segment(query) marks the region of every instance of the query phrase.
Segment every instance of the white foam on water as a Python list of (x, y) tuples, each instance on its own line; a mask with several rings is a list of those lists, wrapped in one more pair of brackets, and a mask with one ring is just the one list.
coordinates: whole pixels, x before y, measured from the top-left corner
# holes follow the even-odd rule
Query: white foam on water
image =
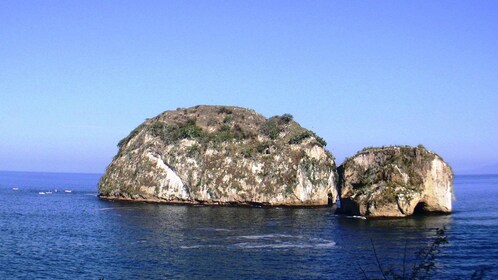
[(191, 249), (214, 248), (233, 248), (239, 250), (269, 249), (281, 250), (296, 249), (329, 249), (334, 247), (337, 245), (334, 241), (318, 238), (313, 238), (303, 241), (301, 240), (281, 242), (282, 241), (274, 242), (259, 242), (242, 242), (231, 244), (222, 245), (218, 244), (201, 244), (184, 246), (180, 246), (181, 249)]
[(226, 232), (228, 232), (232, 231), (232, 230), (224, 228), (213, 228), (210, 227), (206, 228), (199, 228), (199, 230), (208, 231)]
[(265, 234), (263, 235), (250, 235), (236, 236), (233, 238), (238, 238), (254, 240), (263, 239), (267, 239), (286, 238), (296, 238), (298, 239), (303, 237), (301, 236), (297, 236), (281, 234)]
[(336, 243), (333, 241), (321, 238), (306, 238), (301, 235), (275, 234), (266, 234), (262, 235), (248, 235), (232, 237), (230, 238), (240, 239), (244, 239), (249, 242), (241, 242), (229, 245), (238, 249), (302, 249), (309, 248), (313, 249), (322, 248), (331, 248), (336, 246)]
[(300, 242), (292, 243), (294, 242), (274, 243), (267, 244), (265, 243), (253, 243), (249, 242), (232, 244), (232, 246), (242, 249), (304, 249), (311, 248), (309, 249), (318, 248), (331, 248), (336, 246), (336, 242), (331, 241), (323, 243), (314, 243)]
[(181, 249), (198, 249), (202, 247), (202, 245), (194, 245), (190, 246), (180, 246)]
[(103, 211), (115, 209), (116, 208), (111, 208), (113, 207), (109, 208), (101, 208), (97, 210), (99, 211)]
[(98, 211), (105, 211), (109, 210), (122, 209), (134, 209), (139, 207), (109, 207), (107, 208), (99, 208)]
[(189, 246), (181, 246), (178, 248), (185, 249), (193, 249), (210, 248), (216, 248), (227, 247), (224, 245), (191, 245)]
[(367, 218), (363, 216), (359, 216), (353, 215), (355, 216), (346, 216), (346, 218), (348, 218), (361, 219), (366, 220)]
[(216, 231), (225, 232), (230, 232), (231, 230), (230, 229), (220, 228), (216, 228), (212, 230)]

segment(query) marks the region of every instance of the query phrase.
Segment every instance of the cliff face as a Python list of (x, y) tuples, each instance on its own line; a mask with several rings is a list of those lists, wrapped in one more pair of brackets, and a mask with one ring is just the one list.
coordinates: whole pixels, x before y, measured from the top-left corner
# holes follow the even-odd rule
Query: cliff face
[(340, 211), (347, 214), (377, 217), (401, 217), (411, 215), (415, 212), (433, 212), (450, 213), (452, 208), (453, 188), (453, 173), (448, 164), (444, 162), (442, 158), (422, 147), (394, 146), (381, 148), (369, 148), (365, 149), (343, 163), (338, 169), (339, 175)]
[(106, 199), (132, 200), (177, 203), (286, 205), (293, 206), (325, 205), (336, 201), (336, 168), (333, 156), (324, 148), (325, 142), (311, 131), (303, 128), (288, 115), (278, 116), (267, 119), (251, 110), (237, 107), (209, 106), (196, 106), (196, 107), (165, 112), (144, 122), (119, 143), (119, 151), (107, 169), (99, 184), (100, 197)]

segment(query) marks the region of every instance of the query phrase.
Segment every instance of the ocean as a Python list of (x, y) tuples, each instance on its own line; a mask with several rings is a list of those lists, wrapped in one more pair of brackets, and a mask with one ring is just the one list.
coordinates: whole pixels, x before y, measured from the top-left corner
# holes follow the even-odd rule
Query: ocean
[(97, 198), (97, 185), (100, 174), (0, 172), (0, 279), (359, 279), (383, 277), (379, 267), (385, 270), (391, 269), (396, 275), (409, 275), (425, 256), (423, 252), (433, 246), (434, 250), (428, 256), (429, 270), (420, 274), (431, 279), (498, 279), (498, 175), (474, 176), (456, 176), (454, 210), (451, 215), (418, 216), (402, 219), (366, 219), (336, 215), (334, 207), (312, 208), (267, 208), (190, 206), (102, 201)]

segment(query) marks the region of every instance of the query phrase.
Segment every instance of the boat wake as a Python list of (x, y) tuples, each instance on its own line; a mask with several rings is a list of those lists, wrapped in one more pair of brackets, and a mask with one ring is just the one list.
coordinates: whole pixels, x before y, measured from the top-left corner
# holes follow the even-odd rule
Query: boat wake
[(359, 216), (353, 215), (355, 216), (346, 216), (346, 218), (360, 219), (364, 220), (368, 219), (367, 218), (363, 216)]
[(263, 235), (252, 235), (230, 236), (226, 237), (221, 244), (200, 244), (179, 246), (182, 249), (197, 249), (214, 248), (240, 250), (285, 250), (308, 249), (327, 249), (335, 247), (337, 245), (334, 241), (321, 238), (306, 238), (300, 235), (274, 234), (265, 234)]

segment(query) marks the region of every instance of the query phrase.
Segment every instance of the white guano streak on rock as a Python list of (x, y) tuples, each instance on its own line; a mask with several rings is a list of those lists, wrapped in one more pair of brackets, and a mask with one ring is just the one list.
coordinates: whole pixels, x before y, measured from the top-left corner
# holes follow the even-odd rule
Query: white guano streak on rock
[(408, 174), (404, 173), (397, 165), (394, 165), (395, 168), (401, 176), (405, 185), (406, 183), (407, 185), (409, 178)]
[(189, 200), (190, 198), (187, 189), (179, 176), (170, 168), (163, 162), (163, 160), (149, 153), (148, 152), (147, 157), (152, 161), (156, 161), (156, 168), (163, 170), (165, 174), (165, 178), (159, 180), (159, 185), (160, 189), (158, 195), (160, 197), (168, 199), (173, 199), (175, 198), (183, 200)]

